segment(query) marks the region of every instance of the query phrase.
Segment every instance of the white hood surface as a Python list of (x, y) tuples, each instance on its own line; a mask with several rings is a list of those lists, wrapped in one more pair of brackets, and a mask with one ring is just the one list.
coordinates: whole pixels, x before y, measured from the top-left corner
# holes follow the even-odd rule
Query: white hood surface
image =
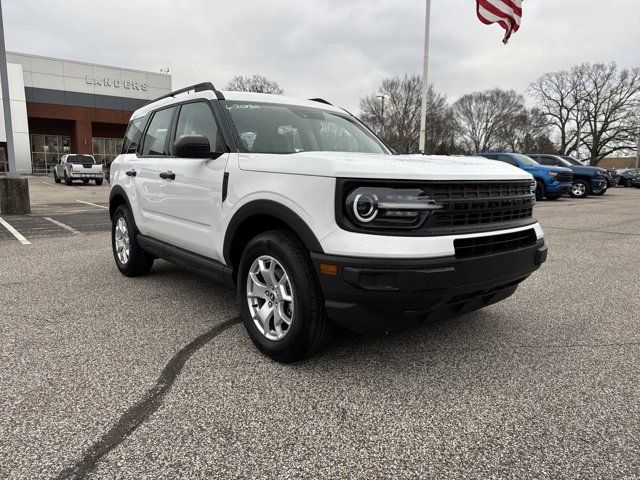
[(258, 154), (242, 153), (239, 157), (240, 169), (260, 172), (342, 178), (357, 178), (409, 180), (533, 180), (532, 176), (523, 170), (502, 162), (476, 157), (425, 156), (421, 155), (390, 155), (332, 152), (304, 152), (289, 154)]

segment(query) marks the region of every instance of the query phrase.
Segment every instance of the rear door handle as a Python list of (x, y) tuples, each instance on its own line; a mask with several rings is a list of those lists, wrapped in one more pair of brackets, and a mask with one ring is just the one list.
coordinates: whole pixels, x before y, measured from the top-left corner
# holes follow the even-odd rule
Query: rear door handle
[(137, 175), (137, 172), (133, 169), (125, 172), (127, 176), (134, 177), (138, 176)]
[(174, 173), (170, 171), (165, 171), (167, 172), (162, 172), (159, 174), (160, 178), (165, 179), (175, 180), (175, 173)]

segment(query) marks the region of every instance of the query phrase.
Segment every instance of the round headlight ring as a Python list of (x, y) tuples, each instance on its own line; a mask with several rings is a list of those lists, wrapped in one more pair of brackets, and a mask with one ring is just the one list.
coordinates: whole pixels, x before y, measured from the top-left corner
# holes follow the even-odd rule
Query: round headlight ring
[(354, 198), (352, 210), (355, 218), (362, 223), (370, 223), (377, 217), (378, 213), (377, 205), (378, 199), (376, 195), (364, 193), (366, 194), (359, 194)]

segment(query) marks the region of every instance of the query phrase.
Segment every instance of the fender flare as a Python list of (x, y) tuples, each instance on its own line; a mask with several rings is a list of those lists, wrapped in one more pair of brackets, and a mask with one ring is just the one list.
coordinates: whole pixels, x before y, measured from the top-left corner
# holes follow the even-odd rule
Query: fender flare
[(114, 185), (111, 189), (109, 196), (109, 213), (110, 219), (116, 211), (112, 206), (113, 200), (117, 195), (123, 198), (129, 210), (133, 212), (128, 196), (123, 188), (119, 185)]
[(277, 202), (269, 200), (254, 200), (241, 207), (234, 215), (228, 224), (225, 235), (223, 247), (223, 255), (227, 265), (231, 265), (231, 254), (235, 236), (242, 224), (248, 219), (254, 216), (263, 215), (268, 215), (277, 218), (290, 227), (300, 238), (306, 247), (311, 252), (324, 253), (319, 241), (311, 229), (298, 214), (289, 208)]

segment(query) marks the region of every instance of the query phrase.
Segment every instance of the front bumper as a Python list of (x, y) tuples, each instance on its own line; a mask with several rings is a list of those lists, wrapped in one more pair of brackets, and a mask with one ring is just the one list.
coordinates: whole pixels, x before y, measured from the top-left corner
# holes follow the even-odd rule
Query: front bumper
[(546, 192), (552, 194), (568, 194), (572, 186), (572, 183), (565, 182), (559, 183), (561, 182), (552, 182), (547, 188)]
[[(541, 238), (533, 245), (522, 249), (467, 259), (448, 257), (428, 259), (374, 259), (334, 256), (312, 253), (312, 258), (324, 296), (327, 314), (335, 323), (358, 332), (367, 333), (400, 330), (412, 327), (427, 319), (441, 318), (466, 313), (500, 301), (514, 293), (518, 285), (546, 261), (547, 249)], [(338, 266), (327, 274), (327, 265)]]

